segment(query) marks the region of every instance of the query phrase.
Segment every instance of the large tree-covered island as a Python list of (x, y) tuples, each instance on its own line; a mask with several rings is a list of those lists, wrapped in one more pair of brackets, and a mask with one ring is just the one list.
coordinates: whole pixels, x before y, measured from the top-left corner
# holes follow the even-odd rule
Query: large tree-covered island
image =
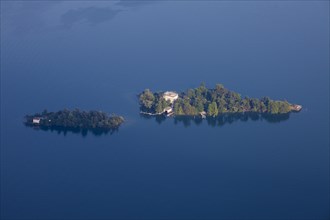
[(37, 113), (32, 115), (25, 115), (26, 120), (25, 124), (28, 126), (37, 126), (43, 128), (52, 128), (75, 129), (82, 129), (91, 130), (95, 129), (102, 130), (113, 130), (118, 128), (124, 122), (124, 118), (122, 116), (112, 115), (99, 111), (83, 111), (78, 109), (70, 110), (65, 109), (60, 111), (54, 112), (47, 112), (46, 110), (41, 113)]
[(299, 105), (291, 104), (286, 101), (271, 100), (270, 98), (266, 97), (259, 99), (246, 97), (242, 98), (240, 94), (227, 89), (222, 85), (218, 83), (214, 89), (207, 89), (203, 83), (198, 88), (192, 89), (188, 89), (187, 92), (180, 93), (172, 92), (153, 92), (148, 89), (144, 90), (139, 96), (140, 107), (141, 113), (152, 115), (160, 115), (162, 114), (180, 116), (195, 116), (200, 115), (203, 117), (210, 116), (215, 117), (224, 113), (240, 113), (249, 112), (273, 114), (285, 114), (294, 111), (300, 111), (302, 107)]

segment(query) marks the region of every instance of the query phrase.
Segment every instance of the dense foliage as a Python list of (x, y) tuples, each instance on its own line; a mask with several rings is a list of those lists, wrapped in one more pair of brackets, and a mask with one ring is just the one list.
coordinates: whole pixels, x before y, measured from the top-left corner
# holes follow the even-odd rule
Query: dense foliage
[(46, 127), (57, 127), (70, 128), (93, 129), (104, 129), (108, 130), (117, 128), (124, 122), (124, 118), (120, 116), (113, 115), (109, 115), (106, 113), (98, 111), (83, 111), (76, 109), (72, 111), (66, 109), (56, 112), (47, 112), (46, 110), (41, 113), (26, 116), (26, 125), (33, 125), (33, 119), (40, 119), (39, 126)]
[(139, 99), (141, 107), (141, 110), (148, 112), (159, 113), (163, 112), (163, 110), (167, 107), (171, 105), (170, 102), (165, 101), (165, 99), (163, 98), (161, 93), (153, 93), (148, 89), (145, 90), (140, 94)]
[[(284, 114), (290, 112), (292, 109), (292, 105), (286, 101), (276, 101), (266, 97), (259, 99), (246, 97), (242, 98), (240, 94), (227, 89), (222, 85), (218, 83), (214, 89), (207, 89), (203, 83), (198, 88), (190, 89), (186, 92), (180, 94), (178, 99), (173, 103), (173, 107), (175, 115), (189, 115), (193, 116), (205, 111), (208, 116), (215, 117), (223, 113), (233, 113), (252, 112), (276, 114)], [(153, 93), (148, 89), (141, 93), (139, 97), (141, 108), (142, 110), (153, 113), (161, 112), (166, 106), (170, 106), (171, 104), (165, 101), (162, 97), (162, 92)]]

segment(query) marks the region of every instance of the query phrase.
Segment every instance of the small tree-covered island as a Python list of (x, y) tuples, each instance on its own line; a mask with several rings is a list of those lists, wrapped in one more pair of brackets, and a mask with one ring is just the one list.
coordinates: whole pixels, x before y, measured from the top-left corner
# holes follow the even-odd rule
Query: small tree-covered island
[(268, 97), (264, 97), (260, 99), (246, 97), (242, 98), (240, 94), (227, 89), (222, 85), (218, 83), (214, 89), (206, 88), (204, 82), (197, 88), (193, 89), (189, 89), (185, 92), (179, 93), (171, 91), (163, 92), (153, 92), (146, 88), (139, 96), (140, 109), (142, 114), (153, 115), (160, 115), (164, 114), (168, 116), (200, 116), (204, 118), (207, 116), (212, 117), (216, 117), (221, 114), (228, 113), (239, 113), (250, 112), (268, 114), (285, 114), (291, 112), (299, 112), (302, 108), (302, 106), (283, 101), (272, 100)]
[(80, 129), (91, 130), (95, 129), (102, 130), (114, 130), (118, 128), (124, 121), (124, 117), (115, 115), (114, 114), (110, 115), (106, 113), (99, 111), (83, 111), (78, 109), (72, 110), (65, 109), (60, 111), (54, 112), (49, 112), (45, 109), (42, 113), (38, 113), (31, 115), (25, 115), (26, 120), (25, 124), (28, 126), (37, 126), (43, 128), (52, 128), (75, 129)]

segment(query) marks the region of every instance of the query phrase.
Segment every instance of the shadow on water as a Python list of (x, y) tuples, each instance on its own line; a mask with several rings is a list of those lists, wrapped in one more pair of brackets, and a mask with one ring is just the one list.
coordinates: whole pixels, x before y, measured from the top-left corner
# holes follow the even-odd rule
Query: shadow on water
[(61, 16), (61, 27), (67, 29), (71, 29), (74, 24), (83, 22), (88, 23), (92, 25), (94, 25), (105, 22), (114, 18), (118, 13), (122, 11), (117, 9), (116, 10), (109, 7), (104, 8), (92, 7), (86, 7), (88, 8), (71, 9), (65, 13)]
[[(288, 120), (290, 116), (290, 113), (284, 114), (270, 114), (250, 113), (227, 113), (214, 118), (212, 117), (207, 117), (206, 119), (202, 119), (202, 118), (198, 116), (194, 117), (190, 116), (178, 116), (174, 117), (174, 124), (178, 124), (183, 123), (184, 126), (187, 127), (191, 126), (192, 124), (199, 125), (205, 120), (209, 126), (215, 127), (218, 126), (222, 126), (226, 124), (231, 124), (238, 121), (244, 122), (251, 121), (265, 121), (271, 123), (279, 123)], [(166, 120), (166, 116), (163, 115), (159, 116), (153, 116), (145, 115), (141, 114), (141, 117), (147, 119), (155, 119), (158, 124), (160, 124), (164, 121)]]
[(99, 7), (93, 6), (82, 8), (75, 9), (71, 9), (61, 15), (60, 22), (60, 28), (64, 29), (68, 29), (72, 28), (76, 24), (83, 23), (87, 23), (93, 25), (95, 25), (106, 22), (113, 19), (120, 13), (124, 11), (128, 8), (133, 8), (142, 6), (154, 3), (154, 1), (150, 0), (120, 0), (113, 5), (108, 7)]
[(144, 114), (140, 114), (140, 117), (144, 118), (148, 120), (151, 119), (155, 119), (155, 121), (159, 124), (160, 124), (166, 120), (166, 116), (164, 115), (159, 115), (153, 116)]
[(23, 124), (27, 127), (34, 128), (34, 130), (40, 131), (46, 131), (55, 132), (58, 134), (62, 134), (65, 136), (69, 133), (75, 134), (79, 134), (83, 137), (86, 137), (89, 133), (95, 136), (110, 135), (111, 135), (118, 132), (119, 129), (118, 128), (112, 129), (92, 129), (72, 128), (67, 128), (54, 126), (52, 127), (38, 126), (25, 123)]

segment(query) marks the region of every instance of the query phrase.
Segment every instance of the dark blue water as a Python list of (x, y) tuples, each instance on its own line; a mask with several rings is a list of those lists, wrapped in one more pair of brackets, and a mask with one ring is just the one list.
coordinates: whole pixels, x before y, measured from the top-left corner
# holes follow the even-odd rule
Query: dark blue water
[[(329, 1), (241, 1), (231, 2), (201, 1), (185, 2), (167, 1), (147, 2), (113, 1), (109, 2), (69, 1), (65, 2), (1, 1), (1, 219), (317, 219), (329, 219)], [(274, 99), (284, 99), (304, 106), (303, 111), (281, 121), (233, 119), (227, 121), (187, 121), (183, 120), (146, 118), (140, 116), (136, 94), (144, 89), (179, 91), (198, 86), (203, 80), (209, 88), (218, 82), (233, 90), (250, 97), (269, 96)], [(123, 115), (127, 120), (117, 133), (104, 135), (65, 133), (37, 130), (25, 127), (22, 123), (24, 115), (45, 110), (56, 111), (65, 108), (97, 109)]]

